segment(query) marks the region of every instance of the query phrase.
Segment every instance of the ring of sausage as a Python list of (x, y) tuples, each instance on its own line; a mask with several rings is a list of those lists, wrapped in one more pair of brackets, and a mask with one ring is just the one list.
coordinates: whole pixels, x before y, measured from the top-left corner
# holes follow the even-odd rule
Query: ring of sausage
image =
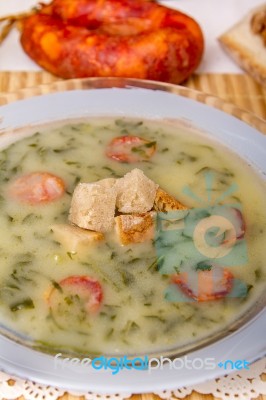
[(59, 177), (48, 172), (34, 172), (21, 176), (13, 181), (12, 181), (9, 187), (8, 193), (13, 199), (17, 201), (25, 204), (36, 205), (44, 203), (48, 203), (56, 200), (63, 196), (65, 189), (65, 182)]
[(172, 282), (178, 285), (184, 294), (193, 299), (199, 302), (202, 302), (216, 300), (226, 297), (233, 287), (233, 283), (234, 277), (232, 273), (229, 269), (218, 267), (220, 266), (214, 266), (211, 270), (197, 271), (190, 271), (190, 273), (184, 272), (177, 274), (172, 277)]
[(53, 0), (51, 4), (42, 6), (38, 12), (24, 19), (22, 25), (21, 43), (26, 53), (43, 68), (56, 75), (65, 78), (100, 77), (127, 77), (154, 80), (176, 83), (184, 81), (197, 67), (201, 59), (203, 51), (203, 39), (202, 32), (198, 24), (190, 17), (178, 11), (159, 5), (154, 2), (139, 0)]
[(107, 157), (122, 163), (133, 163), (137, 162), (146, 161), (150, 159), (156, 150), (156, 142), (147, 140), (143, 138), (136, 136), (123, 136), (119, 137), (114, 137), (107, 147), (106, 152)]

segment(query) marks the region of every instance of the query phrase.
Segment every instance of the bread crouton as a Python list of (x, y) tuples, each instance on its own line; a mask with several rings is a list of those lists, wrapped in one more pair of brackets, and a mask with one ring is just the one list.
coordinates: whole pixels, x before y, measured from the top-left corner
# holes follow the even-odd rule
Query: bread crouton
[(188, 209), (188, 207), (179, 202), (179, 201), (159, 187), (157, 190), (154, 203), (154, 210), (160, 212), (168, 212), (176, 210), (184, 210)]
[(127, 214), (131, 213), (135, 213), (140, 214), (148, 212), (152, 209), (158, 185), (148, 178), (144, 174), (140, 169), (134, 169), (128, 173), (122, 178), (117, 180), (117, 200), (116, 204), (119, 212)]
[(106, 232), (111, 230), (114, 225), (114, 218), (117, 192), (116, 190), (115, 179), (110, 178), (94, 183), (80, 183), (75, 189), (73, 194), (69, 216), (70, 222), (82, 228), (100, 232)]
[(116, 183), (117, 179), (113, 178), (106, 178), (101, 180), (96, 182), (96, 183), (101, 185), (102, 186), (106, 188), (114, 188), (114, 187)]
[(141, 243), (150, 240), (154, 238), (155, 230), (155, 220), (156, 212), (150, 212), (145, 214), (139, 215), (121, 215), (115, 218), (116, 226), (116, 232), (119, 238), (120, 243), (123, 245), (134, 243)]
[(55, 240), (59, 242), (68, 252), (77, 252), (82, 249), (94, 242), (98, 242), (104, 239), (104, 235), (98, 232), (90, 231), (79, 228), (72, 225), (64, 224), (58, 224), (53, 226), (52, 224), (51, 229), (54, 235)]

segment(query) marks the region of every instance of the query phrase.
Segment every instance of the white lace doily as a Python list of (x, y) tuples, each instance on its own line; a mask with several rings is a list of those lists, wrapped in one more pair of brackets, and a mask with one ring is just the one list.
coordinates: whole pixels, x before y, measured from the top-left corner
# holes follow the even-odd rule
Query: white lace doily
[(202, 384), (198, 384), (191, 387), (186, 387), (172, 391), (155, 392), (162, 399), (172, 400), (176, 398), (183, 399), (188, 395), (195, 391), (201, 394), (211, 394), (216, 397), (223, 400), (250, 400), (256, 398), (262, 394), (266, 394), (266, 378), (265, 380), (260, 376), (266, 372), (266, 358), (263, 359), (250, 366), (249, 370), (244, 369), (219, 378), (218, 379), (209, 381)]
[[(256, 398), (262, 394), (266, 394), (266, 382), (261, 375), (266, 372), (266, 358), (252, 365), (249, 370), (242, 370), (211, 381), (196, 385), (192, 387), (186, 387), (172, 391), (167, 390), (154, 393), (162, 399), (170, 400), (178, 398), (182, 399), (189, 395), (194, 391), (203, 394), (211, 394), (217, 398), (224, 400), (250, 400)], [(28, 400), (56, 400), (66, 392), (61, 389), (49, 386), (44, 386), (33, 382), (12, 377), (4, 373), (0, 372), (0, 399), (13, 400), (21, 396)], [(90, 392), (85, 393), (69, 392), (72, 395), (80, 396), (83, 395), (86, 400), (121, 400), (128, 399), (133, 393), (128, 393), (109, 395), (98, 394)]]

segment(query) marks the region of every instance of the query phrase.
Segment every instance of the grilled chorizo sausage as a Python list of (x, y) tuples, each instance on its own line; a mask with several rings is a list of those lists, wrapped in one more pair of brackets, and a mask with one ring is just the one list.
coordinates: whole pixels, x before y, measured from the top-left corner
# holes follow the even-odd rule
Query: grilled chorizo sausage
[(27, 18), (23, 22), (21, 42), (26, 53), (43, 68), (56, 75), (65, 78), (98, 77), (131, 77), (177, 83), (184, 81), (197, 67), (201, 59), (203, 51), (203, 37), (200, 27), (193, 19), (178, 11), (161, 6), (155, 3), (137, 0), (54, 0), (50, 5), (44, 6), (35, 14)]

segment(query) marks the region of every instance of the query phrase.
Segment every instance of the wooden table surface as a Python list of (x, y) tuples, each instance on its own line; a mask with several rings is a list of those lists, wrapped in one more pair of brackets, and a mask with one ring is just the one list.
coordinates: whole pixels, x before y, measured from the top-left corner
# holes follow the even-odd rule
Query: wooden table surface
[[(203, 74), (201, 75), (195, 75), (186, 82), (185, 86), (211, 94), (219, 97), (253, 113), (261, 118), (266, 119), (266, 88), (264, 88), (247, 75), (243, 74)], [(0, 72), (0, 95), (17, 91), (18, 89), (36, 86), (42, 84), (54, 82), (59, 79), (45, 72), (7, 72)], [(219, 400), (211, 395), (202, 395), (195, 392), (185, 398), (185, 400)], [(131, 400), (156, 400), (160, 398), (152, 394), (144, 394), (131, 396)], [(75, 400), (78, 398), (67, 394), (60, 398), (63, 400)], [(261, 395), (255, 400), (266, 400), (266, 395)], [(266, 381), (266, 373), (263, 377)], [(84, 399), (80, 396), (80, 400)]]

